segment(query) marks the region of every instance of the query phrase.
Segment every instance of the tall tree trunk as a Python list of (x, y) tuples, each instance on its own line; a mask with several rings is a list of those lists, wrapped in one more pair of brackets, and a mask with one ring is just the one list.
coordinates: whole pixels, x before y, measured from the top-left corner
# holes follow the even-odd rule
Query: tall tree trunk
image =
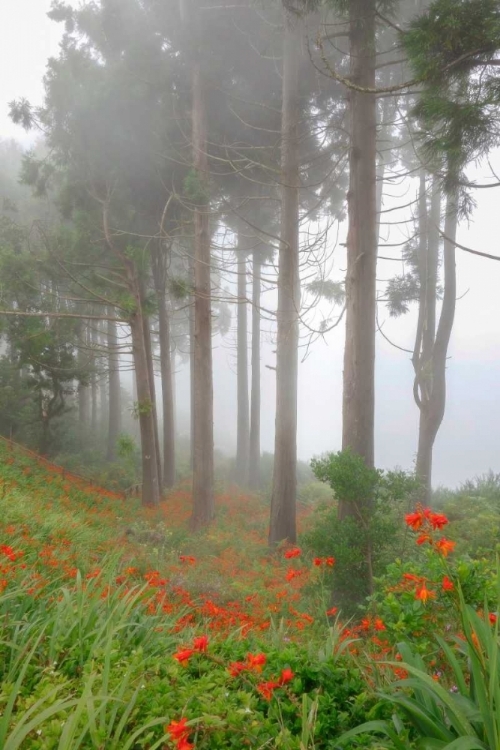
[(194, 424), (195, 412), (195, 408), (194, 404), (195, 400), (195, 373), (194, 375), (195, 367), (195, 307), (194, 284), (194, 267), (191, 275), (192, 281), (193, 293), (190, 298), (189, 315), (189, 339), (190, 345), (189, 354), (190, 376), (190, 462), (191, 470), (194, 471), (194, 461), (195, 429)]
[[(120, 370), (120, 360), (118, 344), (117, 323), (112, 320), (107, 320), (107, 327), (108, 367), (109, 377), (109, 408), (108, 431), (107, 460), (112, 461), (116, 460), (116, 453), (117, 443), (121, 430), (121, 393)], [(112, 317), (114, 310), (112, 307), (108, 312), (109, 317)]]
[(206, 526), (212, 519), (215, 511), (214, 498), (213, 386), (212, 357), (211, 282), (211, 243), (209, 227), (208, 168), (206, 106), (206, 94), (201, 62), (196, 53), (192, 71), (192, 121), (194, 166), (200, 189), (200, 197), (194, 211), (195, 240), (194, 261), (194, 381), (193, 405), (194, 413), (193, 507), (190, 525), (194, 531)]
[(92, 350), (92, 363), (91, 386), (91, 424), (90, 426), (92, 437), (96, 439), (98, 430), (98, 405), (97, 401), (98, 395), (97, 370), (97, 358), (96, 354), (97, 334), (95, 323), (95, 321), (93, 321), (90, 331), (90, 338)]
[[(152, 412), (155, 442), (155, 451), (157, 466), (157, 471), (158, 481), (160, 489), (162, 485), (161, 456), (158, 421), (154, 367), (152, 341), (150, 323), (150, 317), (143, 312), (144, 340), (146, 353), (148, 377), (152, 406)], [(146, 291), (144, 282), (140, 280), (141, 305), (145, 299)]]
[[(99, 391), (100, 399), (99, 414), (100, 428), (104, 435), (108, 431), (109, 425), (109, 390), (108, 386), (109, 380), (109, 372), (102, 375), (99, 384)], [(98, 340), (101, 350), (105, 350), (108, 345), (108, 340), (106, 330), (106, 321), (100, 321), (98, 325), (98, 330), (97, 334)]]
[[(349, 93), (350, 99), (350, 182), (348, 196), (348, 219), (346, 297), (346, 338), (344, 354), (343, 391), (343, 425), (342, 448), (351, 450), (362, 458), (368, 467), (374, 466), (375, 367), (376, 297), (376, 274), (379, 221), (377, 210), (377, 113), (375, 95), (351, 89)], [(376, 0), (353, 0), (349, 3), (350, 81), (363, 88), (375, 88), (375, 18)], [(368, 536), (360, 535), (360, 549), (366, 562), (357, 569), (356, 580), (349, 581), (349, 575), (337, 580), (334, 595), (343, 606), (356, 606), (373, 590), (372, 561), (370, 534), (371, 499), (364, 503), (350, 502), (341, 498), (339, 502), (339, 520), (343, 521), (351, 517)]]
[[(88, 384), (80, 382), (78, 386), (78, 402), (79, 428), (81, 439), (87, 437), (88, 433), (90, 409), (90, 393)], [(78, 364), (80, 369), (83, 370), (87, 369), (88, 363), (88, 355), (86, 351), (87, 339), (87, 327), (84, 321), (81, 321), (79, 328), (79, 337)]]
[(244, 487), (248, 485), (249, 458), (249, 414), (248, 349), (248, 326), (246, 276), (246, 253), (240, 230), (239, 237), (239, 247), (237, 251), (237, 278), (238, 298), (237, 321), (237, 442), (236, 465), (236, 481), (239, 486)]
[(153, 252), (153, 274), (158, 305), (159, 327), (159, 337), (161, 372), (163, 419), (163, 487), (167, 489), (172, 487), (175, 483), (175, 438), (174, 415), (173, 384), (171, 357), (170, 324), (166, 290), (166, 249), (158, 248)]
[(446, 404), (446, 366), (447, 354), (453, 326), (456, 306), (456, 275), (455, 244), (458, 221), (457, 206), (459, 197), (455, 194), (448, 197), (446, 212), (444, 234), (444, 293), (438, 326), (430, 358), (423, 362), (416, 375), (414, 391), (421, 416), (416, 471), (417, 475), (425, 486), (426, 498), (430, 499), (432, 483), (432, 456), (435, 440), (444, 416)]
[(258, 490), (260, 486), (260, 460), (261, 456), (260, 439), (261, 388), (261, 345), (260, 341), (261, 317), (260, 309), (261, 303), (261, 259), (258, 247), (253, 253), (253, 280), (252, 303), (252, 347), (251, 370), (251, 414), (249, 460), (249, 487), (254, 490)]
[[(368, 467), (374, 465), (375, 348), (376, 306), (377, 219), (376, 208), (376, 104), (374, 95), (350, 90), (350, 126), (351, 136), (350, 159), (350, 183), (348, 197), (349, 226), (347, 243), (346, 312), (346, 339), (344, 359), (343, 415), (343, 450), (348, 448), (363, 457)], [(351, 80), (360, 87), (373, 88), (375, 84), (375, 0), (352, 0), (349, 5), (350, 27)], [(342, 519), (357, 512), (352, 503), (340, 502), (338, 516)]]
[(302, 20), (290, 11), (285, 10), (285, 31), (283, 61), (282, 126), (281, 178), (282, 182), (281, 223), (281, 239), (279, 253), (278, 302), (277, 322), (276, 421), (274, 464), (270, 519), (269, 540), (271, 546), (285, 539), (293, 543), (296, 539), (297, 434), (298, 349), (299, 333), (300, 289), (299, 264), (299, 185), (300, 181), (299, 144), (299, 64), (302, 39)]
[(137, 408), (138, 412), (141, 438), (142, 468), (142, 505), (157, 505), (159, 501), (159, 482), (157, 469), (156, 444), (153, 411), (153, 404), (150, 389), (147, 356), (144, 334), (145, 329), (139, 292), (135, 297), (138, 303), (136, 311), (131, 320), (132, 345), (137, 382)]

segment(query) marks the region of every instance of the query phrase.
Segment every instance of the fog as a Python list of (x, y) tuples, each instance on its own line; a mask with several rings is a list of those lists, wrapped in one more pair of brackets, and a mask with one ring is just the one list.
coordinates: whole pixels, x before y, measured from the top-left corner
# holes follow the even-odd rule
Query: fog
[[(491, 470), (500, 471), (500, 400), (498, 394), (500, 379), (499, 323), (500, 319), (500, 263), (457, 250), (458, 302), (448, 361), (448, 396), (445, 418), (436, 442), (434, 462), (434, 485), (455, 486), (466, 479)], [(57, 53), (61, 28), (46, 18), (50, 0), (2, 0), (0, 11), (0, 139), (15, 138), (26, 146), (35, 139), (9, 120), (7, 103), (14, 98), (25, 97), (35, 103), (41, 103), (43, 92), (42, 82), (47, 58)], [(301, 459), (308, 460), (314, 455), (341, 448), (342, 386), (344, 335), (342, 324), (322, 337), (318, 337), (309, 347), (304, 334), (299, 365), (298, 452)], [(412, 397), (413, 371), (409, 353), (394, 347), (380, 334), (377, 339), (376, 396), (376, 466), (412, 468), (416, 450), (418, 411)], [(235, 451), (236, 431), (235, 316), (227, 336), (214, 338), (215, 447), (231, 454)], [(474, 249), (500, 256), (499, 235), (499, 189), (475, 190), (476, 207), (470, 221), (460, 224), (457, 242)], [(274, 451), (275, 372), (274, 326), (264, 323), (262, 362), (262, 450)], [(382, 303), (379, 310), (379, 323), (388, 339), (402, 349), (412, 349), (416, 322), (414, 311), (401, 319), (391, 319)], [(189, 366), (178, 361), (176, 374), (177, 416), (181, 431), (189, 429)], [(334, 254), (334, 276), (339, 279), (345, 266), (345, 252), (340, 243), (345, 240), (346, 226), (342, 224)], [(378, 267), (380, 286), (394, 273), (398, 263), (380, 260)], [(486, 164), (469, 169), (469, 179), (482, 182), (492, 177)], [(410, 188), (406, 185), (384, 200), (384, 208), (397, 204), (406, 190), (417, 191), (414, 183)], [(393, 243), (402, 229), (394, 228), (385, 232), (385, 240)], [(491, 156), (492, 166), (500, 171), (500, 152)], [(332, 248), (337, 239), (337, 228), (333, 226), (328, 242)], [(275, 292), (270, 291), (267, 298), (275, 299)]]

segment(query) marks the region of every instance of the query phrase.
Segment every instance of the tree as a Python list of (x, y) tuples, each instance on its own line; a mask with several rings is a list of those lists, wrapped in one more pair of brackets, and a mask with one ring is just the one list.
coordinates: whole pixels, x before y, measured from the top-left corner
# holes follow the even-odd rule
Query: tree
[(297, 404), (299, 319), (300, 303), (299, 246), (299, 188), (300, 182), (299, 127), (300, 112), (299, 93), (299, 64), (303, 30), (301, 15), (289, 8), (284, 8), (283, 75), (281, 153), (281, 188), (282, 194), (278, 284), (276, 400), (276, 430), (269, 538), (269, 543), (273, 545), (283, 540), (294, 542), (296, 538)]

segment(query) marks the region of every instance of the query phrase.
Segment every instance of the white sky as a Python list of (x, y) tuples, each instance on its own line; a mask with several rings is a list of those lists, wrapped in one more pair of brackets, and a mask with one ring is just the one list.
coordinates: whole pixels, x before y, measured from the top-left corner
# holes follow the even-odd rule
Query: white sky
[[(452, 485), (488, 470), (500, 471), (500, 263), (477, 258), (457, 249), (458, 294), (466, 296), (458, 302), (448, 370), (448, 406), (435, 451), (435, 483)], [(59, 26), (45, 17), (51, 0), (0, 0), (0, 138), (13, 137), (26, 143), (28, 137), (8, 120), (8, 102), (15, 98), (24, 97), (36, 104), (42, 101), (44, 71), (47, 57), (56, 54), (61, 31)], [(307, 361), (300, 366), (299, 426), (299, 455), (306, 460), (314, 454), (340, 448), (343, 333), (338, 329), (328, 336), (326, 344), (316, 344)], [(412, 398), (412, 370), (408, 355), (393, 348), (379, 336), (377, 362), (377, 464), (383, 467), (411, 467), (416, 445), (417, 410)], [(500, 256), (500, 189), (476, 190), (477, 207), (470, 226), (460, 226), (458, 242)], [(235, 379), (231, 347), (219, 345), (214, 352), (215, 369), (216, 435), (220, 447), (233, 446), (235, 433)], [(265, 364), (275, 364), (269, 346), (263, 360), (263, 450), (273, 450), (275, 384), (273, 372), (265, 368)], [(384, 331), (399, 345), (411, 349), (414, 319), (387, 322)], [(397, 264), (380, 261), (378, 276), (383, 280), (396, 272)], [(186, 378), (178, 378), (178, 397), (187, 396)], [(488, 170), (473, 173), (481, 183)], [(500, 172), (500, 154), (492, 157)], [(388, 317), (381, 309), (380, 322)]]

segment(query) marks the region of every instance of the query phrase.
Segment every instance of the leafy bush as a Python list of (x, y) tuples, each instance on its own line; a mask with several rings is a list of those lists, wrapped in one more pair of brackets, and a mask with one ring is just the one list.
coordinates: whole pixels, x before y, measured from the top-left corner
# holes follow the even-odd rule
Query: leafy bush
[[(399, 471), (387, 472), (366, 467), (362, 458), (348, 450), (313, 460), (311, 464), (315, 475), (319, 480), (330, 485), (336, 499), (322, 505), (317, 509), (310, 529), (302, 538), (303, 545), (317, 555), (335, 557), (336, 563), (326, 582), (335, 592), (338, 599), (334, 604), (342, 605), (346, 613), (356, 613), (356, 604), (370, 594), (369, 580), (372, 575), (376, 577), (383, 573), (386, 566), (403, 552), (405, 541), (402, 519), (409, 502), (418, 485), (413, 475)], [(339, 521), (337, 501), (343, 501), (355, 508), (355, 514)]]

